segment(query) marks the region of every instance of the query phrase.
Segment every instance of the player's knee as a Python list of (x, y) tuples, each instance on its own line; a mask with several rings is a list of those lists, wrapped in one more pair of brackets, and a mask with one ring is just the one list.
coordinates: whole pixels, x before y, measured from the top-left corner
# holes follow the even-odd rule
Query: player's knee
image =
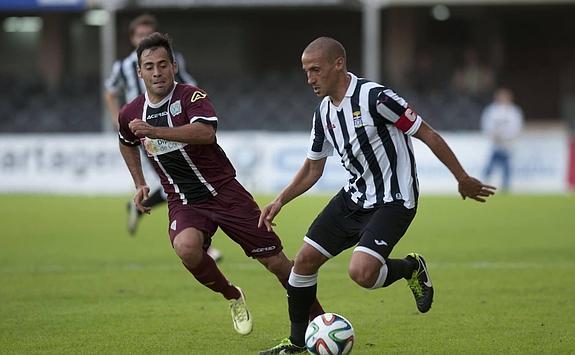
[(189, 264), (196, 264), (200, 262), (202, 257), (204, 253), (202, 246), (188, 240), (183, 240), (176, 239), (174, 242), (174, 249), (179, 258)]
[(348, 269), (348, 273), (351, 279), (360, 286), (366, 288), (371, 288), (373, 285), (377, 276), (372, 271), (367, 268), (351, 264)]
[(262, 258), (258, 259), (268, 270), (277, 276), (283, 279), (288, 277), (291, 270), (293, 263), (282, 253), (270, 257)]
[(296, 255), (294, 262), (294, 267), (296, 271), (300, 273), (311, 274), (317, 272), (317, 271), (321, 265), (321, 259), (317, 257), (317, 255), (313, 253), (309, 253), (302, 250)]

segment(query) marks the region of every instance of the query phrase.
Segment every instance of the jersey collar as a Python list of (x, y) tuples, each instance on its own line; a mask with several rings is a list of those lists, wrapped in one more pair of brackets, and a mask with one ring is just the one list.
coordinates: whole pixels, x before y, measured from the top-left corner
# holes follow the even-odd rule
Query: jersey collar
[(145, 100), (147, 105), (153, 108), (157, 108), (162, 106), (163, 105), (168, 101), (171, 100), (173, 94), (176, 88), (177, 84), (178, 83), (174, 81), (174, 86), (171, 92), (159, 102), (157, 103), (152, 103), (149, 99), (147, 90), (145, 93)]
[(358, 78), (353, 73), (349, 72), (347, 73), (351, 78), (349, 85), (345, 94), (345, 97), (351, 97), (353, 94), (354, 93)]

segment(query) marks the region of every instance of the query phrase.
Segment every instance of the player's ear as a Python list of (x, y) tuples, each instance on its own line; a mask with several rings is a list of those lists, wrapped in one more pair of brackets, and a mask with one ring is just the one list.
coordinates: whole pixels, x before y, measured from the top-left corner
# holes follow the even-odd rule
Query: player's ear
[(335, 62), (335, 65), (337, 69), (341, 69), (345, 67), (345, 61), (343, 57), (338, 57)]
[(141, 69), (140, 65), (137, 65), (137, 74), (139, 78), (142, 78)]
[(177, 74), (178, 72), (178, 66), (177, 61), (174, 60), (172, 64), (174, 69), (174, 74)]

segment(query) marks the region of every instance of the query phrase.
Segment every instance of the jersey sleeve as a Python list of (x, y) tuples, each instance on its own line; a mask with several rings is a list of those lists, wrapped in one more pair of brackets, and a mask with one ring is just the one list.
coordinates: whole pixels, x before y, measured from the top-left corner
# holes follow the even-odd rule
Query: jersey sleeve
[(408, 135), (414, 135), (420, 127), (423, 120), (416, 112), (411, 109), (406, 101), (392, 90), (388, 88), (385, 88), (380, 91), (375, 102), (377, 113), (385, 119), (394, 125), (403, 132)]
[(323, 125), (321, 119), (321, 111), (319, 105), (314, 114), (311, 133), (310, 138), (310, 147), (307, 153), (307, 157), (311, 160), (319, 160), (326, 157), (333, 155), (333, 146), (327, 139)]
[(120, 143), (129, 146), (137, 146), (141, 144), (139, 138), (133, 134), (133, 133), (129, 128), (128, 124), (132, 119), (128, 115), (126, 110), (127, 106), (125, 106), (120, 112), (118, 118), (118, 123), (119, 129), (118, 134)]
[(185, 104), (184, 109), (191, 123), (199, 122), (212, 125), (217, 127), (218, 119), (214, 108), (207, 94), (203, 90), (193, 87), (189, 87), (192, 89), (184, 97)]
[(124, 85), (121, 73), (121, 65), (122, 65), (121, 61), (116, 61), (113, 65), (111, 74), (110, 75), (105, 82), (105, 89), (110, 92), (116, 93), (120, 91)]

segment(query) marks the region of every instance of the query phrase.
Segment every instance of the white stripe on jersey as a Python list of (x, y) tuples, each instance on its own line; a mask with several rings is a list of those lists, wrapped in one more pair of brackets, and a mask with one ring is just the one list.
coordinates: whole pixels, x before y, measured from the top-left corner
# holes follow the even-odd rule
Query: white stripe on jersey
[(159, 160), (159, 156), (153, 156), (153, 158), (157, 163), (158, 165), (165, 175), (167, 177), (168, 181), (174, 188), (175, 193), (179, 194), (181, 200), (184, 205), (188, 204), (188, 200), (186, 199), (185, 194), (181, 193), (178, 185), (174, 183), (174, 181), (170, 175), (168, 173)]
[(411, 115), (406, 101), (391, 90), (379, 84), (361, 79), (350, 73), (351, 79), (350, 85), (339, 107), (333, 105), (329, 97), (325, 97), (315, 112), (308, 158), (316, 160), (331, 155), (331, 150), (336, 150), (340, 156), (342, 164), (348, 173), (349, 179), (344, 189), (355, 203), (364, 208), (369, 208), (393, 201), (403, 201), (404, 207), (411, 208), (417, 206), (418, 186), (413, 150), (409, 135), (415, 133), (423, 121), (417, 114)]

